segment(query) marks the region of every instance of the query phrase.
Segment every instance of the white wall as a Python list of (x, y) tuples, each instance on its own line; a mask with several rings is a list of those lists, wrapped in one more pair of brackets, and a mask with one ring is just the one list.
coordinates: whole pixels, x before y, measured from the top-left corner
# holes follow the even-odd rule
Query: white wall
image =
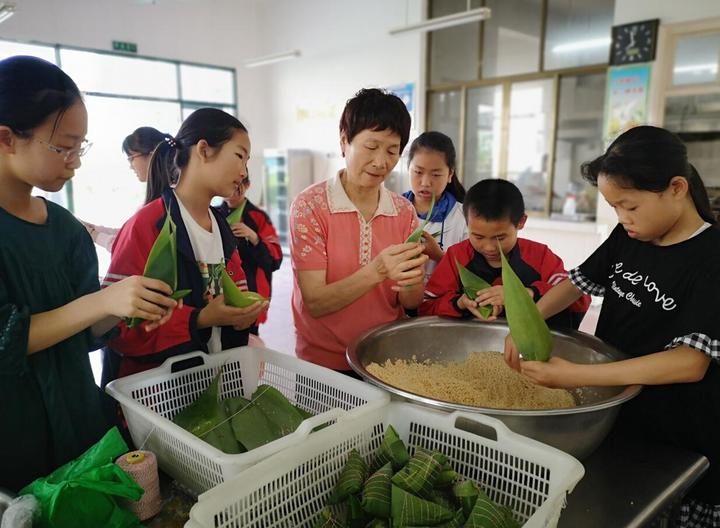
[(661, 24), (666, 24), (696, 20), (720, 16), (720, 1), (716, 0), (616, 0), (614, 19), (614, 25), (649, 19), (660, 18)]
[(332, 175), (341, 162), (339, 152), (338, 121), (346, 100), (362, 87), (384, 87), (411, 82), (415, 83), (414, 129), (421, 130), (424, 119), (423, 39), (418, 33), (393, 37), (387, 30), (420, 20), (423, 9), (423, 0), (365, 0), (361, 2), (354, 0), (274, 0), (258, 3), (259, 47), (266, 53), (298, 49), (302, 52), (301, 58), (264, 67), (267, 72), (267, 90), (264, 94), (264, 106), (271, 129), (270, 134), (278, 147), (311, 149), (315, 151), (315, 180)]

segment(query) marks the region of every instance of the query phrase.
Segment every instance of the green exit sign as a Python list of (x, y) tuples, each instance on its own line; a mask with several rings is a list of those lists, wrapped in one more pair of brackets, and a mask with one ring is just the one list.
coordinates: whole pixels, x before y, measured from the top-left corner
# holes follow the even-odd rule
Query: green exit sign
[(112, 47), (114, 51), (118, 51), (130, 53), (137, 53), (137, 44), (129, 42), (117, 41), (112, 41)]

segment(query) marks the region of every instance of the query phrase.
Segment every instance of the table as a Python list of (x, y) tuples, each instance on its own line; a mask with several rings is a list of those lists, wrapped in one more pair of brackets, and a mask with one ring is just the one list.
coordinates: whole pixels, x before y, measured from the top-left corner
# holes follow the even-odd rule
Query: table
[(612, 434), (584, 463), (586, 474), (567, 499), (567, 506), (560, 517), (559, 528), (633, 528), (650, 525), (659, 520), (668, 509), (679, 502), (689, 489), (709, 467), (708, 459), (699, 454), (672, 446), (656, 444), (643, 444)]

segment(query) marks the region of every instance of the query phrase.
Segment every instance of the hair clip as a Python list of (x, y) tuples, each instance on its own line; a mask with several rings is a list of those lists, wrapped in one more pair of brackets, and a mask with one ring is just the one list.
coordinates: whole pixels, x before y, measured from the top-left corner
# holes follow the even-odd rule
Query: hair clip
[(168, 135), (164, 137), (164, 141), (168, 143), (168, 145), (172, 148), (176, 148), (177, 144), (175, 139), (171, 136)]

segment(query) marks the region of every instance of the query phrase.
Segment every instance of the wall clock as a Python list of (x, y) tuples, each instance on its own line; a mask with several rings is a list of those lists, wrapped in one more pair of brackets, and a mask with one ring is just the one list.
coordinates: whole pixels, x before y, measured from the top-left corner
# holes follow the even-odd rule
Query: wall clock
[(653, 61), (655, 59), (657, 36), (659, 24), (659, 19), (650, 20), (630, 23), (612, 27), (612, 36), (610, 56), (609, 61), (610, 65), (615, 65), (634, 64)]

